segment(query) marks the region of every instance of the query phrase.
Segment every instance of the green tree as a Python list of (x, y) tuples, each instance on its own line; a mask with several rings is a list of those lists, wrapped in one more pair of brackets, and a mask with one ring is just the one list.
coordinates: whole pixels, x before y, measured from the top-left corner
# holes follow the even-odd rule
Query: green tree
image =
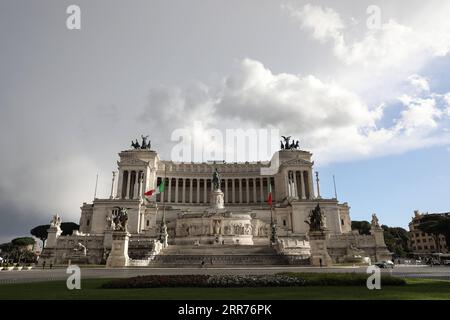
[(47, 239), (48, 235), (47, 230), (49, 229), (50, 225), (48, 224), (46, 225), (41, 225), (37, 226), (30, 230), (30, 234), (34, 236), (42, 241), (42, 248), (44, 248), (46, 239)]
[(11, 241), (11, 242), (14, 246), (25, 247), (30, 245), (34, 245), (36, 243), (34, 238), (30, 237), (19, 237), (21, 238), (16, 238)]
[(384, 237), (386, 245), (389, 251), (393, 252), (395, 256), (400, 257), (405, 257), (409, 251), (408, 243), (409, 239), (409, 235), (408, 231), (402, 228), (398, 227), (389, 227), (385, 225), (382, 225), (382, 229), (384, 230)]
[(79, 225), (73, 222), (63, 222), (62, 224), (61, 222), (62, 235), (70, 235), (72, 234), (74, 230), (79, 230)]
[(418, 228), (425, 233), (432, 234), (435, 240), (436, 248), (441, 251), (439, 239), (439, 235), (443, 235), (446, 240), (447, 248), (450, 248), (450, 215), (431, 214), (427, 214), (422, 217), (419, 222)]
[(357, 230), (362, 235), (368, 235), (370, 234), (371, 224), (367, 221), (353, 221), (352, 220), (351, 225), (352, 230)]

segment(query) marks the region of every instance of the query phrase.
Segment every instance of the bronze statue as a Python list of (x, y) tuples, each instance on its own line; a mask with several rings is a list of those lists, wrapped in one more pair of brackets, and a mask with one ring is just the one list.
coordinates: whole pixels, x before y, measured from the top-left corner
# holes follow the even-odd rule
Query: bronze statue
[(131, 147), (133, 147), (135, 149), (146, 149), (150, 150), (151, 148), (151, 142), (149, 139), (147, 143), (147, 140), (149, 136), (147, 135), (145, 136), (141, 135), (142, 141), (141, 145), (140, 143), (139, 145), (138, 139), (134, 139), (136, 140), (131, 142)]
[(213, 174), (213, 180), (212, 178), (213, 188), (215, 190), (219, 190), (220, 188), (221, 180), (220, 175), (216, 167), (215, 170)]
[(299, 140), (292, 140), (290, 143), (290, 140), (291, 136), (282, 136), (283, 140), (284, 138), (284, 143), (280, 139), (280, 144), (281, 150), (295, 150), (299, 149)]
[(138, 140), (137, 139), (134, 141), (132, 141), (131, 146), (135, 149), (139, 149), (140, 147)]
[(114, 231), (121, 231), (126, 232), (128, 231), (127, 227), (128, 219), (128, 211), (127, 213), (128, 208), (118, 207), (113, 207), (118, 209), (118, 211), (114, 212), (113, 213)]
[(146, 136), (141, 135), (142, 141), (141, 145), (141, 149), (146, 149), (147, 147), (147, 138), (150, 136), (146, 135)]
[(323, 231), (324, 229), (324, 214), (322, 210), (319, 205), (318, 203), (317, 205), (311, 212), (309, 216), (309, 221), (305, 221), (309, 226), (310, 227), (310, 231)]
[(291, 137), (291, 136), (286, 137), (284, 136), (281, 137), (283, 138), (285, 143), (284, 148), (285, 149), (290, 149), (290, 146), (289, 141)]

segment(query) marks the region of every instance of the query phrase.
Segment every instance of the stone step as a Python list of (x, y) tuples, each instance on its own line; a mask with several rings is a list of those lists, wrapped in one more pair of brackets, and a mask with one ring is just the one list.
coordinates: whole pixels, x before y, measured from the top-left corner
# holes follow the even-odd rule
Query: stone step
[(158, 255), (149, 263), (154, 266), (158, 265), (165, 266), (176, 266), (180, 267), (187, 266), (201, 266), (203, 261), (205, 267), (232, 265), (283, 265), (287, 263), (282, 256), (274, 255), (236, 255), (238, 254), (230, 255), (169, 255)]
[(200, 255), (204, 256), (211, 255), (272, 255), (276, 254), (273, 248), (269, 246), (241, 245), (201, 245), (197, 246), (183, 245), (172, 245), (167, 248), (163, 250), (162, 255)]

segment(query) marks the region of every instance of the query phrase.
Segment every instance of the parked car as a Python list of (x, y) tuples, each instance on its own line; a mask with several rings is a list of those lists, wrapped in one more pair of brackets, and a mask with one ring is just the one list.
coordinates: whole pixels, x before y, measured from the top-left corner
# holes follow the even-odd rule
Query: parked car
[(446, 265), (450, 265), (450, 259), (445, 259), (447, 260), (443, 260), (443, 264)]
[(375, 265), (376, 266), (380, 268), (392, 268), (394, 267), (394, 263), (391, 261), (387, 260), (383, 260), (383, 261), (376, 262)]

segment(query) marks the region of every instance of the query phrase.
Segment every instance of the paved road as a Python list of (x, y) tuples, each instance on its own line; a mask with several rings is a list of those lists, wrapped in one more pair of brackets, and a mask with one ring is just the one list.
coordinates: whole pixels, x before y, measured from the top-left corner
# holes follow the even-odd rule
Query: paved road
[[(271, 274), (285, 271), (302, 272), (313, 272), (366, 273), (366, 267), (334, 267), (328, 268), (283, 266), (285, 267), (274, 266), (244, 267), (222, 268), (217, 267), (213, 268), (122, 268), (117, 269), (95, 268), (81, 268), (82, 279), (95, 278), (114, 278), (131, 277), (141, 275), (152, 275), (156, 274), (161, 275), (186, 274)], [(50, 269), (43, 270), (41, 269), (14, 271), (0, 271), (0, 284), (11, 283), (20, 283), (59, 280), (65, 280), (69, 276), (63, 268)], [(382, 272), (396, 276), (412, 278), (419, 278), (442, 279), (450, 280), (450, 267), (408, 266), (397, 266), (393, 269), (382, 270)]]

